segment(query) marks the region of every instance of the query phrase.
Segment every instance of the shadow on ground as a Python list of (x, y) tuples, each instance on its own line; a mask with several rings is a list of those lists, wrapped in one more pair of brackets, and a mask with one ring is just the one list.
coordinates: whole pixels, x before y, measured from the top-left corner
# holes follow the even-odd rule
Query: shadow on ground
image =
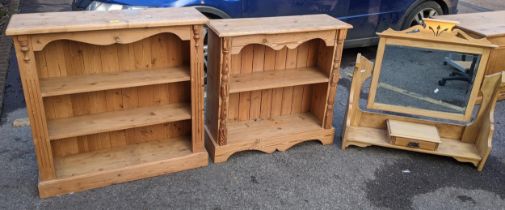
[[(411, 154), (412, 158), (404, 159), (397, 161), (393, 164), (389, 164), (379, 169), (375, 172), (375, 179), (366, 181), (366, 187), (367, 197), (372, 204), (379, 207), (396, 208), (400, 207), (405, 208), (409, 207), (413, 209), (412, 203), (415, 196), (428, 193), (433, 192), (441, 188), (451, 187), (469, 190), (475, 190), (477, 189), (492, 192), (500, 196), (501, 199), (505, 199), (505, 189), (502, 184), (505, 183), (505, 164), (491, 156), (487, 163), (487, 166), (483, 172), (477, 172), (475, 168), (470, 165), (461, 164), (449, 158), (425, 155), (423, 154)], [(457, 198), (463, 202), (469, 201), (475, 204), (477, 200), (461, 191)], [(409, 169), (409, 173), (402, 172)]]

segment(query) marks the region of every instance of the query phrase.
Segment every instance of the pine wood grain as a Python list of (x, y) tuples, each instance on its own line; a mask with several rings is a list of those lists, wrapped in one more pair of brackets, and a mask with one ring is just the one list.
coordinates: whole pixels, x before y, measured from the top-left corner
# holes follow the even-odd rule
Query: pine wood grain
[[(339, 69), (332, 66), (333, 62), (340, 62), (340, 59), (334, 59), (334, 52), (342, 50), (344, 35), (350, 26), (326, 15), (298, 16), (216, 21), (210, 24), (210, 33), (209, 46), (218, 47), (221, 57), (209, 55), (209, 63), (218, 65), (210, 65), (208, 71), (221, 75), (209, 81), (210, 93), (219, 96), (219, 101), (210, 98), (211, 106), (219, 106), (220, 115), (207, 111), (206, 128), (206, 146), (215, 163), (226, 161), (230, 155), (243, 150), (258, 150), (270, 153), (276, 150), (283, 151), (298, 143), (315, 139), (327, 144), (333, 142), (334, 130), (329, 119), (329, 127), (324, 127), (326, 109), (334, 109), (327, 104), (330, 88), (337, 88), (334, 81), (330, 87), (330, 78), (335, 78), (333, 72), (338, 73)], [(303, 118), (307, 115), (308, 123), (297, 118)], [(243, 127), (245, 130), (235, 131), (237, 127)], [(219, 135), (215, 134), (216, 127), (219, 127)], [(280, 120), (285, 118), (288, 122)]]
[(448, 15), (439, 16), (433, 17), (436, 19), (457, 21), (458, 23), (457, 27), (465, 30), (470, 31), (481, 36), (488, 37), (500, 37), (505, 35), (505, 22), (503, 21), (505, 18), (505, 11), (492, 11), (488, 12), (484, 12), (464, 14)]
[(231, 19), (213, 20), (208, 23), (209, 27), (216, 32), (218, 36), (222, 37), (251, 35), (262, 34), (269, 34), (290, 33), (314, 31), (332, 30), (343, 29), (349, 29), (353, 27), (351, 25), (325, 14), (323, 15), (310, 15), (288, 16), (277, 17), (259, 18), (249, 18)]
[(154, 8), (139, 10), (99, 11), (58, 12), (38, 13), (17, 14), (12, 16), (5, 34), (10, 36), (19, 35), (68, 32), (77, 32), (101, 30), (120, 29), (129, 29), (151, 27), (160, 27), (175, 26), (197, 24), (203, 24), (207, 23), (208, 19), (193, 7), (184, 7), (180, 8)]
[(458, 140), (452, 139), (446, 139), (442, 138), (439, 146), (436, 151), (432, 151), (428, 150), (411, 148), (390, 144), (390, 142), (386, 130), (380, 129), (357, 127), (351, 127), (348, 131), (348, 140), (355, 142), (360, 143), (367, 145), (374, 145), (391, 148), (402, 149), (406, 150), (439, 155), (453, 157), (461, 158), (471, 160), (472, 163), (478, 163), (481, 159), (481, 157), (477, 150), (475, 144), (463, 143)]
[(44, 198), (118, 183), (207, 165), (207, 153), (203, 148), (203, 25), (208, 20), (194, 8), (174, 8), (170, 9), (152, 9), (133, 11), (42, 13), (17, 15), (10, 21), (9, 34), (14, 35), (19, 66), (34, 138), (34, 145), (39, 165), (39, 195)]
[(41, 79), (41, 90), (43, 98), (44, 97), (89, 92), (133, 87), (162, 84), (185, 81), (190, 81), (189, 67), (174, 67), (172, 68), (147, 71), (135, 71), (133, 72), (123, 71), (115, 73), (106, 73), (83, 76), (75, 76)]
[(65, 194), (71, 192), (77, 192), (86, 190), (134, 180), (206, 166), (208, 163), (208, 156), (206, 152), (193, 153), (191, 150), (190, 137), (179, 137), (130, 145), (122, 148), (75, 155), (64, 158), (56, 158), (55, 163), (57, 168), (58, 178), (53, 180), (44, 181), (39, 184), (39, 190), (41, 198), (46, 198), (52, 196)]
[[(369, 78), (375, 70), (372, 62), (358, 54), (349, 97), (349, 102), (344, 123), (345, 127), (343, 131), (342, 140), (342, 150), (352, 145), (363, 147), (374, 145), (391, 148), (451, 157), (458, 161), (471, 163), (478, 168), (476, 170), (482, 171), (485, 163), (491, 151), (494, 128), (494, 121), (492, 117), (498, 96), (498, 88), (505, 86), (505, 73), (501, 73), (485, 76), (481, 90), (483, 97), (482, 104), (474, 121), (465, 125), (460, 125), (432, 120), (401, 116), (392, 113), (372, 112), (360, 110), (360, 95), (365, 81)], [(418, 124), (436, 127), (440, 136), (440, 143), (437, 148), (430, 150), (419, 148), (411, 148), (400, 145), (391, 144), (386, 124), (389, 120), (399, 121), (406, 124)], [(409, 137), (416, 131), (410, 130)]]
[(182, 156), (188, 155), (192, 153), (190, 145), (190, 139), (187, 137), (177, 137), (179, 138), (161, 140), (129, 145), (124, 147), (112, 149), (79, 154), (55, 159), (55, 164), (58, 178), (62, 178), (81, 175), (90, 173), (116, 169), (156, 161)]
[(120, 130), (164, 123), (169, 122), (191, 119), (191, 112), (188, 104), (172, 104), (170, 105), (138, 108), (130, 110), (112, 112), (108, 112), (77, 117), (52, 120), (48, 122), (49, 138), (53, 140), (71, 137), (80, 136), (110, 131)]
[(328, 78), (316, 68), (302, 68), (298, 69), (279, 71), (271, 71), (247, 74), (235, 75), (231, 77), (230, 86), (230, 92), (233, 93), (243, 92), (284, 87), (312, 84), (323, 83), (328, 82)]
[(213, 138), (206, 133), (206, 146), (210, 151), (211, 157), (215, 163), (221, 163), (226, 161), (231, 156), (237, 152), (251, 150), (258, 150), (267, 153), (271, 153), (275, 151), (285, 151), (294, 146), (302, 142), (314, 140), (318, 141), (325, 145), (333, 144), (334, 129), (325, 129), (320, 126), (319, 120), (309, 113), (303, 113), (276, 117), (266, 120), (236, 121), (229, 123), (229, 131), (228, 144), (219, 146)]

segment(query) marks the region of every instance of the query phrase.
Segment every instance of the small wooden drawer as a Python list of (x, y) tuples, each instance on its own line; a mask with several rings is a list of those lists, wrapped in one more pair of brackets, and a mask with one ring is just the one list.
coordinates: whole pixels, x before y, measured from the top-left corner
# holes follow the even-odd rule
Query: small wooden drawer
[(398, 137), (390, 136), (391, 138), (391, 144), (412, 148), (428, 150), (436, 151), (438, 147), (439, 143), (437, 142), (433, 142), (422, 140), (413, 139)]
[(426, 150), (437, 151), (438, 147), (441, 142), (439, 134), (437, 128), (434, 126), (414, 123), (404, 122), (392, 120), (387, 120), (388, 134), (391, 140), (390, 144), (406, 147)]

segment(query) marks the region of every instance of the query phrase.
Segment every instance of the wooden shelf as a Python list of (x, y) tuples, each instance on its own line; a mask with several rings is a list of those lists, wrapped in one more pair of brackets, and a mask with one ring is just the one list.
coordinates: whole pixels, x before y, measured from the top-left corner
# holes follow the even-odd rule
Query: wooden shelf
[(81, 116), (77, 117), (52, 120), (48, 122), (49, 139), (53, 140), (106, 132), (146, 126), (164, 123), (191, 119), (191, 109), (189, 104), (171, 104), (169, 105), (150, 107), (146, 107), (129, 110), (103, 113)]
[(82, 175), (86, 174), (102, 172), (104, 171), (131, 167), (137, 165), (143, 165), (159, 161), (186, 156), (192, 154), (190, 137), (184, 137), (154, 141), (137, 144), (133, 144), (109, 150), (96, 151), (63, 157), (56, 157), (55, 160), (56, 174), (58, 178), (64, 178)]
[(293, 146), (306, 141), (315, 140), (319, 141), (324, 145), (328, 145), (333, 143), (334, 133), (334, 129), (325, 129), (320, 125), (320, 121), (312, 113), (303, 113), (299, 114), (295, 114), (275, 117), (271, 119), (267, 120), (233, 121), (228, 123), (228, 141), (226, 145), (217, 145), (216, 140), (210, 134), (208, 127), (206, 129), (208, 141), (206, 143), (214, 162), (217, 163), (225, 162), (230, 156), (239, 151), (256, 150), (268, 153), (276, 151), (285, 151)]
[(186, 81), (190, 81), (190, 72), (189, 67), (185, 66), (165, 69), (136, 71), (89, 75), (85, 76), (74, 76), (53, 78), (41, 79), (41, 93), (42, 97), (46, 97), (70, 94), (89, 92), (105, 90), (124, 88), (170, 83)]
[(390, 144), (388, 139), (386, 130), (371, 128), (354, 127), (350, 127), (348, 131), (348, 141), (366, 145), (373, 145), (391, 148), (400, 149), (424, 153), (433, 154), (464, 159), (480, 161), (482, 159), (474, 144), (464, 143), (460, 141), (451, 139), (441, 139), (442, 143), (441, 143), (436, 151), (425, 150), (421, 149), (411, 148)]
[(264, 140), (270, 140), (273, 138), (282, 138), (289, 135), (296, 135), (311, 131), (318, 131), (323, 132), (324, 129), (321, 127), (320, 122), (312, 113), (303, 113), (301, 114), (296, 114), (276, 117), (269, 120), (265, 120), (233, 121), (228, 123), (228, 144), (233, 144), (243, 142), (256, 142)]
[(329, 80), (329, 78), (315, 67), (311, 67), (305, 68), (286, 70), (272, 71), (259, 72), (247, 74), (232, 75), (230, 81), (230, 93), (234, 93), (268, 89), (286, 87), (302, 85), (322, 83), (327, 83)]

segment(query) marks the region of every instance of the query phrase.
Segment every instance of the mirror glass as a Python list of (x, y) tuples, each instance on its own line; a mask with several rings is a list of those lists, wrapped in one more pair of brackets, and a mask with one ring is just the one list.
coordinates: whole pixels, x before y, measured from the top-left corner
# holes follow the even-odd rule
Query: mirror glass
[(472, 91), (472, 85), (479, 66), (480, 59), (480, 55), (438, 50), (392, 45), (386, 45), (385, 47), (375, 99), (375, 103), (405, 107), (415, 108), (434, 111), (464, 114)]

